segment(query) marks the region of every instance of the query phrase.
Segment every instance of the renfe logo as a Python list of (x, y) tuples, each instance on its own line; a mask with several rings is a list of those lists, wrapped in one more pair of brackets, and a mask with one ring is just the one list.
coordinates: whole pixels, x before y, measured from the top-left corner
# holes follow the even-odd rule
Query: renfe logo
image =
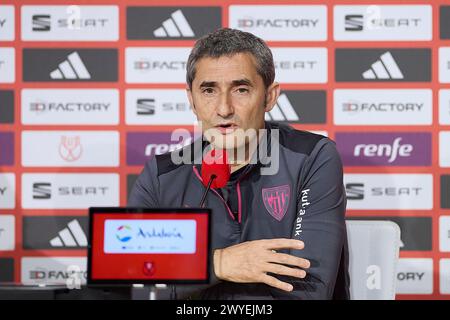
[(178, 253), (193, 254), (196, 250), (196, 232), (197, 224), (195, 220), (106, 220), (104, 230), (104, 252), (112, 254), (128, 254), (136, 253), (140, 254), (157, 253)]
[(151, 158), (156, 155), (162, 154), (176, 150), (193, 143), (192, 137), (184, 138), (179, 141), (172, 141), (170, 132), (129, 132), (127, 135), (127, 165), (142, 165)]
[(359, 144), (355, 146), (354, 152), (354, 156), (359, 157), (362, 153), (364, 156), (371, 157), (377, 156), (380, 157), (384, 156), (389, 157), (388, 162), (391, 163), (396, 160), (397, 156), (406, 157), (410, 157), (413, 146), (410, 144), (399, 144), (402, 139), (401, 137), (395, 139), (392, 145), (386, 144)]
[(345, 165), (358, 165), (362, 166), (385, 165), (410, 166), (426, 166), (431, 165), (431, 133), (403, 133), (336, 133), (336, 143), (342, 157)]

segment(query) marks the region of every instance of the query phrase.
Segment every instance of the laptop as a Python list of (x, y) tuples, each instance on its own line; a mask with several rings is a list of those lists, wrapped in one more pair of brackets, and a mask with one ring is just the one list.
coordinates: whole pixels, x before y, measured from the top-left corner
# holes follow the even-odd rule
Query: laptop
[(168, 284), (204, 284), (209, 283), (211, 213), (211, 209), (199, 208), (150, 208), (102, 207), (90, 207), (89, 212), (89, 231), (87, 285)]

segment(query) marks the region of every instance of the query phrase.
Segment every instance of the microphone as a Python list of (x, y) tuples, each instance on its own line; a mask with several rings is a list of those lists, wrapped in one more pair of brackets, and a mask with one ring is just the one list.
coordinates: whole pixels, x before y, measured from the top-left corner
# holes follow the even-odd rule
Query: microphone
[(203, 209), (206, 196), (211, 187), (214, 188), (221, 188), (226, 185), (230, 178), (230, 173), (231, 169), (228, 163), (228, 159), (226, 151), (218, 149), (213, 149), (205, 154), (202, 160), (201, 176), (203, 185), (206, 187), (200, 202), (200, 207)]

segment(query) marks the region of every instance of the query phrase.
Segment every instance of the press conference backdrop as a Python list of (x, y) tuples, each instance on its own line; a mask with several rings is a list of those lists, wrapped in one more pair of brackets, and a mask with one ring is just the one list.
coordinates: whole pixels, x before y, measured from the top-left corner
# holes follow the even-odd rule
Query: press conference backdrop
[[(357, 1), (275, 1), (254, 1), (250, 4), (232, 0), (204, 1), (139, 1), (135, 0), (51, 1), (4, 0), (0, 6), (0, 283), (14, 282), (18, 284), (67, 283), (74, 271), (85, 281), (88, 224), (86, 208), (90, 206), (124, 206), (131, 187), (146, 161), (158, 153), (163, 153), (181, 146), (169, 140), (171, 131), (177, 128), (191, 129), (194, 119), (184, 89), (186, 59), (195, 39), (221, 26), (227, 26), (252, 32), (266, 40), (273, 51), (278, 82), (282, 83), (282, 93), (275, 108), (267, 115), (267, 119), (291, 124), (295, 128), (323, 133), (335, 140), (345, 166), (345, 182), (348, 198), (348, 219), (390, 219), (400, 225), (402, 245), (397, 274), (397, 298), (450, 298), (450, 4), (446, 1)], [(367, 269), (368, 287), (377, 274)]]

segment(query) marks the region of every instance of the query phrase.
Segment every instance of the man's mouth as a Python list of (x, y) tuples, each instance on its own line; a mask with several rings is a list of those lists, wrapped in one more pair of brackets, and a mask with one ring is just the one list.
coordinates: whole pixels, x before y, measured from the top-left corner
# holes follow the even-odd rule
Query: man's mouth
[(229, 134), (235, 131), (238, 127), (238, 126), (233, 123), (223, 123), (225, 124), (220, 124), (215, 126), (219, 131), (220, 133), (224, 135)]

